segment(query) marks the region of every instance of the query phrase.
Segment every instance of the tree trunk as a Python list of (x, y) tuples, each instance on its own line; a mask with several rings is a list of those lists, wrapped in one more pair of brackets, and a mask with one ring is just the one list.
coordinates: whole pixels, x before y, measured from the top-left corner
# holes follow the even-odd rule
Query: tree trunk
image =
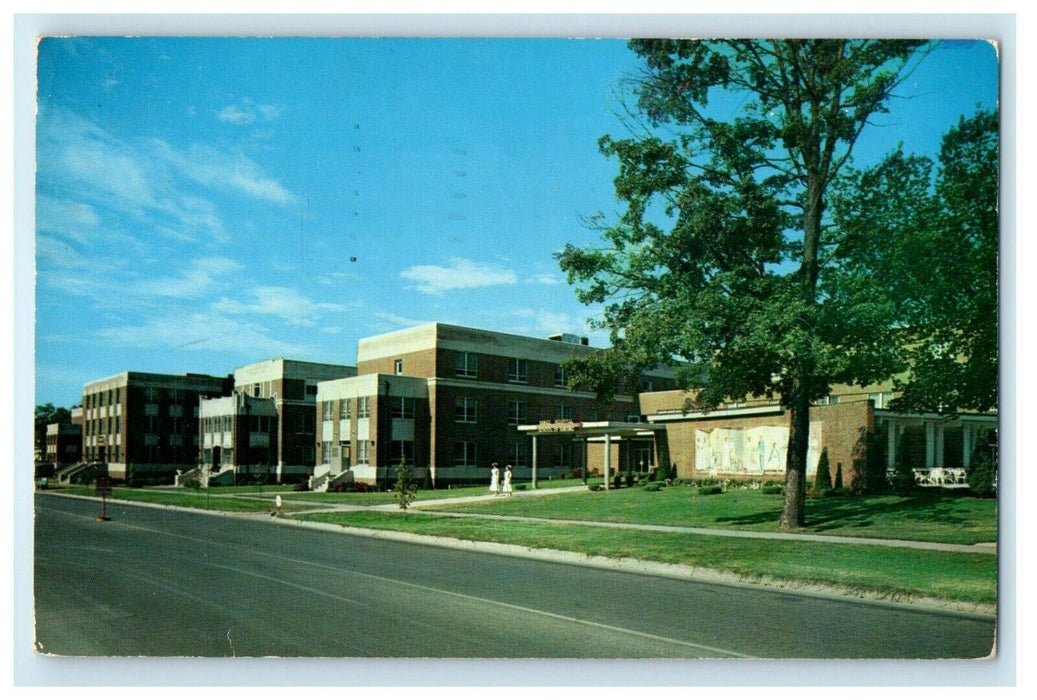
[(790, 425), (786, 464), (785, 495), (780, 527), (785, 530), (803, 527), (805, 522), (806, 465), (809, 442), (809, 426), (810, 393), (807, 378), (797, 378), (789, 403), (790, 415)]
[[(803, 345), (793, 371), (792, 384), (789, 394), (790, 425), (786, 464), (786, 480), (785, 497), (781, 521), (782, 530), (803, 527), (805, 523), (805, 504), (807, 457), (809, 444), (809, 413), (812, 396), (815, 363), (807, 343)], [(818, 272), (818, 254), (823, 206), (824, 179), (814, 169), (808, 179), (807, 194), (804, 215), (804, 248), (800, 274), (800, 292), (805, 316), (801, 320), (803, 337), (811, 337), (816, 303)]]

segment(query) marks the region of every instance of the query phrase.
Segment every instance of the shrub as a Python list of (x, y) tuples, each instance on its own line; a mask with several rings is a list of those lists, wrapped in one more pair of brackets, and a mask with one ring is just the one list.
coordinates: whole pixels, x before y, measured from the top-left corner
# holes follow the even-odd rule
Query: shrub
[(823, 448), (820, 455), (815, 476), (814, 489), (817, 493), (822, 494), (827, 491), (832, 489), (832, 481), (827, 450), (827, 448)]
[(602, 489), (602, 485), (600, 484), (589, 484), (587, 488), (591, 491), (598, 491)]
[(784, 493), (784, 489), (783, 485), (777, 482), (770, 482), (762, 485), (760, 488), (761, 493), (772, 495), (779, 494), (779, 495)]
[(843, 482), (842, 466), (841, 463), (837, 463), (835, 476), (834, 481), (834, 489), (844, 489)]
[(890, 485), (894, 493), (901, 495), (908, 495), (916, 489), (916, 483), (908, 451), (908, 441), (902, 438), (898, 446), (896, 462)]
[(397, 468), (397, 480), (394, 487), (395, 496), (395, 500), (400, 509), (405, 511), (410, 504), (414, 499), (414, 495), (416, 488), (412, 472), (402, 460), (400, 464)]
[(662, 486), (659, 482), (653, 482), (647, 482), (643, 485), (643, 489), (648, 492), (656, 492), (661, 490)]
[(822, 496), (827, 497), (839, 497), (848, 496), (851, 492), (845, 488), (840, 487), (838, 488), (834, 488), (821, 493)]
[(703, 496), (710, 495), (714, 495), (723, 493), (723, 487), (719, 485), (714, 485), (710, 486), (700, 486), (698, 489), (698, 494)]
[(514, 486), (514, 490), (518, 491), (522, 491), (527, 489), (526, 484), (517, 484), (515, 485)]
[(983, 451), (976, 454), (971, 462), (967, 478), (970, 492), (977, 497), (987, 498), (996, 496), (996, 489), (994, 485), (994, 472), (993, 463), (989, 453)]

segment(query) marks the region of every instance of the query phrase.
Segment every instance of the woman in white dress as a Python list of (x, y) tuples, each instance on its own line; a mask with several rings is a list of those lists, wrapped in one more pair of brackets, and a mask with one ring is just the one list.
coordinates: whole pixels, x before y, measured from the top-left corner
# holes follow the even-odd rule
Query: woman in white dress
[(505, 469), (504, 479), (503, 486), (503, 491), (505, 495), (510, 496), (513, 490), (512, 483), (512, 474), (510, 465), (507, 465)]
[(489, 489), (495, 496), (499, 495), (500, 487), (500, 473), (496, 462), (491, 465), (491, 481)]

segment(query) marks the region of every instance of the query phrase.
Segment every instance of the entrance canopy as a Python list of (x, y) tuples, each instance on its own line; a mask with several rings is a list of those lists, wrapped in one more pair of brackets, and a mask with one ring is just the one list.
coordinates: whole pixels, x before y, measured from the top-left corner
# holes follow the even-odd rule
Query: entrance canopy
[(646, 423), (599, 421), (580, 422), (564, 420), (542, 421), (536, 424), (518, 426), (518, 430), (531, 436), (533, 447), (532, 472), (532, 487), (536, 489), (537, 477), (537, 437), (548, 435), (568, 435), (574, 438), (581, 438), (588, 440), (600, 439), (604, 441), (604, 465), (605, 489), (609, 489), (611, 461), (611, 440), (616, 439), (649, 438), (654, 440), (657, 433), (665, 430), (665, 426)]
[(533, 436), (567, 434), (577, 437), (589, 438), (594, 437), (624, 438), (645, 437), (654, 438), (656, 432), (665, 430), (665, 426), (646, 423), (600, 421), (585, 422), (563, 421), (542, 421), (536, 424), (518, 426), (518, 430)]

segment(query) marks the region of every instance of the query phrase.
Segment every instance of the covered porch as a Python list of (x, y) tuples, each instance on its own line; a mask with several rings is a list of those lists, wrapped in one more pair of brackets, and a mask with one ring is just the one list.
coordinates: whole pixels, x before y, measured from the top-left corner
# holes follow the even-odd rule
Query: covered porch
[(602, 448), (601, 466), (604, 476), (604, 488), (609, 490), (613, 471), (619, 472), (621, 461), (618, 454), (614, 454), (614, 447), (624, 443), (641, 443), (641, 448), (626, 449), (626, 458), (629, 467), (630, 460), (637, 461), (642, 470), (661, 463), (660, 450), (656, 438), (660, 431), (666, 431), (664, 426), (635, 422), (594, 421), (590, 422), (560, 421), (542, 421), (537, 424), (518, 426), (518, 430), (530, 436), (532, 441), (531, 462), (531, 488), (537, 488), (538, 468), (538, 445), (540, 437), (566, 435), (574, 441), (583, 445), (585, 475), (592, 467), (589, 451), (590, 444), (600, 444)]
[[(875, 426), (880, 445), (885, 445), (885, 460), (887, 471), (891, 472), (896, 468), (898, 459), (904, 460), (911, 465), (917, 485), (924, 486), (965, 487), (972, 459), (984, 433), (998, 428), (998, 416), (989, 414), (959, 414), (951, 416), (936, 414), (906, 414), (883, 410), (875, 410)], [(996, 448), (991, 445), (992, 457), (996, 465)]]

